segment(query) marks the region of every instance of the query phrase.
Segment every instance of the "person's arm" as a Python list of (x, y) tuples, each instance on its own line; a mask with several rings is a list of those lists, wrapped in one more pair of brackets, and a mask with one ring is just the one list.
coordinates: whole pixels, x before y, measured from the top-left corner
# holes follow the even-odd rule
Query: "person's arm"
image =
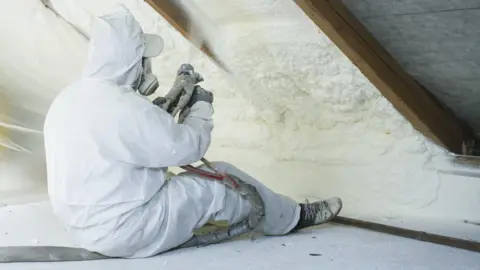
[(187, 165), (198, 161), (204, 156), (211, 142), (211, 134), (213, 127), (213, 123), (211, 117), (213, 113), (213, 108), (211, 104), (207, 102), (200, 101), (195, 103), (191, 108), (190, 112), (183, 124), (176, 123), (174, 118), (166, 112), (155, 105), (149, 106), (130, 119), (135, 122), (127, 124), (133, 130), (127, 130), (119, 135), (123, 145), (126, 151), (118, 157), (125, 162), (145, 167), (156, 168)]

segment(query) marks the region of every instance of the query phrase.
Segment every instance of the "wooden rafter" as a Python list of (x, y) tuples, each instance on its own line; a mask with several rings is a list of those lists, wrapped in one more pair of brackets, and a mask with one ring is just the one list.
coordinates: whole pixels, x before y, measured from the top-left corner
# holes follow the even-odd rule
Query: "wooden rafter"
[[(151, 6), (163, 17), (180, 33), (188, 40), (193, 41), (193, 37), (189, 30), (192, 23), (187, 15), (181, 6), (177, 4), (174, 0), (145, 0)], [(208, 43), (204, 43), (199, 49), (202, 51), (221, 68), (227, 71), (227, 69), (223, 62), (214, 55), (212, 49)], [(195, 33), (200, 35), (202, 33)]]
[(464, 143), (475, 139), (474, 134), (469, 127), (457, 119), (453, 113), (444, 106), (409, 75), (405, 71), (339, 0), (295, 0), (296, 3), (304, 12), (337, 46), (359, 69), (369, 80), (415, 128), (438, 144), (457, 154), (462, 154), (462, 147)]

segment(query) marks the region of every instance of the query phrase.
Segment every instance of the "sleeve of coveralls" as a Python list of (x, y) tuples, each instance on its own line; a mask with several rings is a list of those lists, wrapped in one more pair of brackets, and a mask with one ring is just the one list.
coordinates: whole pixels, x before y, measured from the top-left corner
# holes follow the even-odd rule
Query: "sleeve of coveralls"
[(189, 114), (183, 124), (178, 124), (173, 117), (158, 107), (153, 105), (148, 108), (137, 118), (136, 133), (138, 139), (133, 143), (136, 145), (129, 147), (133, 155), (133, 163), (140, 166), (154, 168), (159, 168), (173, 166), (181, 166), (190, 164), (199, 161), (205, 154), (211, 142), (211, 134), (213, 127), (213, 122), (211, 118), (213, 111), (212, 105), (206, 102), (200, 101), (193, 105)]

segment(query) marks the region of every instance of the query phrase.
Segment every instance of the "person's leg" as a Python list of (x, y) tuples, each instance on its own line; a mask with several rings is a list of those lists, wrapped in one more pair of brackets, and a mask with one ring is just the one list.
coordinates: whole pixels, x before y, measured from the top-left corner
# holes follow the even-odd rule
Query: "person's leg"
[[(294, 232), (306, 228), (328, 222), (338, 215), (342, 208), (342, 201), (338, 198), (332, 198), (327, 200), (310, 203), (302, 203), (298, 204), (288, 197), (274, 193), (261, 183), (242, 171), (230, 164), (223, 162), (213, 162), (214, 166), (220, 171), (230, 173), (240, 178), (246, 182), (255, 186), (259, 191), (262, 197), (265, 201), (267, 220), (264, 230), (267, 235), (285, 234), (290, 232)], [(285, 232), (282, 230), (278, 230), (277, 222), (284, 213), (277, 210), (285, 208), (291, 208), (295, 205), (300, 206), (299, 216), (295, 215), (296, 224), (294, 228), (292, 228)], [(231, 195), (232, 200), (244, 200), (240, 197)], [(204, 165), (201, 169), (207, 169)], [(230, 190), (229, 190), (229, 192), (235, 192)], [(267, 199), (269, 198), (276, 198), (274, 199)]]
[[(286, 196), (274, 192), (254, 178), (241, 170), (230, 164), (223, 162), (212, 162), (217, 170), (231, 174), (256, 187), (265, 204), (265, 221), (263, 225), (263, 232), (267, 235), (280, 235), (288, 233), (297, 225), (300, 215), (300, 205), (292, 199)], [(218, 210), (214, 212), (210, 211), (209, 214), (210, 219), (201, 221), (198, 227), (202, 226), (207, 222), (211, 220), (218, 221), (226, 221), (231, 225), (246, 218), (251, 210), (251, 206), (249, 202), (244, 199), (236, 192), (226, 187), (218, 181), (210, 180), (206, 180), (192, 173), (185, 173), (178, 176), (183, 177), (188, 176), (200, 179), (207, 182), (206, 185), (216, 188), (215, 189), (213, 201), (220, 201), (221, 199), (222, 204), (220, 208), (212, 208)], [(205, 165), (198, 167), (203, 170), (210, 171)], [(218, 206), (217, 202), (213, 204)]]
[[(229, 189), (219, 181), (206, 179), (194, 173), (186, 172), (173, 177), (145, 207), (142, 216), (148, 219), (148, 224), (144, 230), (144, 234), (152, 240), (151, 244), (136, 253), (135, 257), (151, 256), (174, 248), (188, 241), (193, 235), (194, 230), (199, 228), (212, 221), (227, 221), (229, 225), (245, 220), (252, 209), (250, 203), (233, 190)], [(265, 204), (266, 216), (263, 229), (266, 235), (278, 235), (287, 234), (297, 225), (300, 215), (300, 206), (290, 198), (275, 193), (250, 176), (230, 165), (225, 163), (215, 163), (217, 169), (233, 174), (257, 188)], [(154, 233), (149, 235), (146, 231)]]
[[(161, 213), (160, 224), (154, 222), (151, 226), (158, 227), (156, 236), (152, 236), (156, 240), (137, 256), (145, 254), (157, 254), (178, 246), (189, 240), (193, 235), (193, 231), (205, 225), (210, 221), (226, 221), (231, 224), (241, 221), (247, 217), (251, 210), (250, 203), (233, 190), (228, 188), (220, 182), (201, 177), (194, 173), (186, 172), (173, 177), (159, 193), (153, 201), (145, 208), (145, 215), (150, 221), (152, 216), (156, 218), (156, 213)], [(267, 235), (284, 235), (301, 228), (306, 224), (310, 226), (325, 222), (333, 216), (317, 210), (326, 210), (316, 205), (323, 205), (322, 202), (304, 205), (299, 204), (289, 197), (275, 193), (264, 185), (249, 175), (230, 164), (221, 162), (214, 162), (215, 167), (220, 171), (235, 175), (244, 181), (256, 187), (265, 203), (265, 221), (263, 225), (263, 232)], [(207, 170), (204, 166), (199, 168)]]
[[(286, 196), (276, 193), (254, 178), (243, 171), (228, 163), (222, 162), (212, 162), (217, 170), (231, 174), (236, 176), (247, 183), (256, 187), (265, 204), (265, 221), (263, 225), (263, 233), (267, 235), (283, 235), (289, 233), (298, 223), (300, 216), (300, 205), (292, 199)], [(251, 205), (233, 190), (227, 188), (226, 192), (225, 207), (218, 212), (214, 217), (215, 220), (228, 220), (231, 224), (242, 220), (246, 218), (251, 209)], [(204, 170), (209, 170), (206, 166), (199, 167)]]
[[(333, 198), (323, 201), (302, 204), (298, 204), (290, 198), (273, 192), (267, 187), (246, 173), (232, 165), (224, 162), (212, 162), (217, 170), (235, 175), (244, 181), (255, 186), (258, 190), (264, 201), (266, 210), (266, 221), (263, 228), (266, 235), (281, 235), (324, 223), (328, 222), (338, 215), (342, 208), (342, 201), (338, 198)], [(222, 220), (222, 216), (227, 218), (233, 218), (234, 223), (239, 221), (247, 216), (251, 208), (248, 202), (247, 203), (237, 194), (233, 190), (227, 189), (226, 205), (237, 205), (237, 207), (225, 207), (221, 213), (217, 214), (216, 219)], [(293, 227), (289, 220), (294, 216), (295, 226)], [(209, 170), (206, 166), (199, 167), (204, 170)], [(235, 215), (230, 211), (236, 211)]]

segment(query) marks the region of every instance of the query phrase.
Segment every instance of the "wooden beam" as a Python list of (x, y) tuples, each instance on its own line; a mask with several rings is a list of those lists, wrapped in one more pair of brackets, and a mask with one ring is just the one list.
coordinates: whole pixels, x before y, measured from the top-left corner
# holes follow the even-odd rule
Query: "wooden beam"
[[(191, 41), (195, 41), (192, 33), (189, 33), (189, 29), (191, 29), (191, 21), (182, 7), (173, 0), (145, 0), (151, 6), (175, 28), (179, 32), (187, 39)], [(207, 39), (203, 38), (202, 39), (204, 42), (199, 49), (202, 51), (221, 68), (226, 71), (229, 71), (222, 61), (215, 56), (212, 50), (210, 45), (207, 43)], [(202, 38), (202, 32), (194, 33)]]
[(478, 242), (456, 238), (449, 237), (441, 235), (433, 234), (421, 231), (417, 231), (398, 227), (391, 226), (383, 224), (343, 217), (338, 216), (332, 220), (332, 222), (348, 226), (351, 226), (364, 229), (398, 236), (417, 240), (441, 245), (462, 249), (480, 253), (480, 243)]
[(461, 121), (457, 119), (453, 113), (439, 102), (436, 98), (404, 71), (401, 67), (393, 58), (339, 0), (295, 0), (296, 3), (305, 13), (337, 46), (359, 69), (369, 80), (415, 128), (438, 144), (457, 154), (462, 154), (462, 147), (464, 142), (476, 139), (473, 131)]

